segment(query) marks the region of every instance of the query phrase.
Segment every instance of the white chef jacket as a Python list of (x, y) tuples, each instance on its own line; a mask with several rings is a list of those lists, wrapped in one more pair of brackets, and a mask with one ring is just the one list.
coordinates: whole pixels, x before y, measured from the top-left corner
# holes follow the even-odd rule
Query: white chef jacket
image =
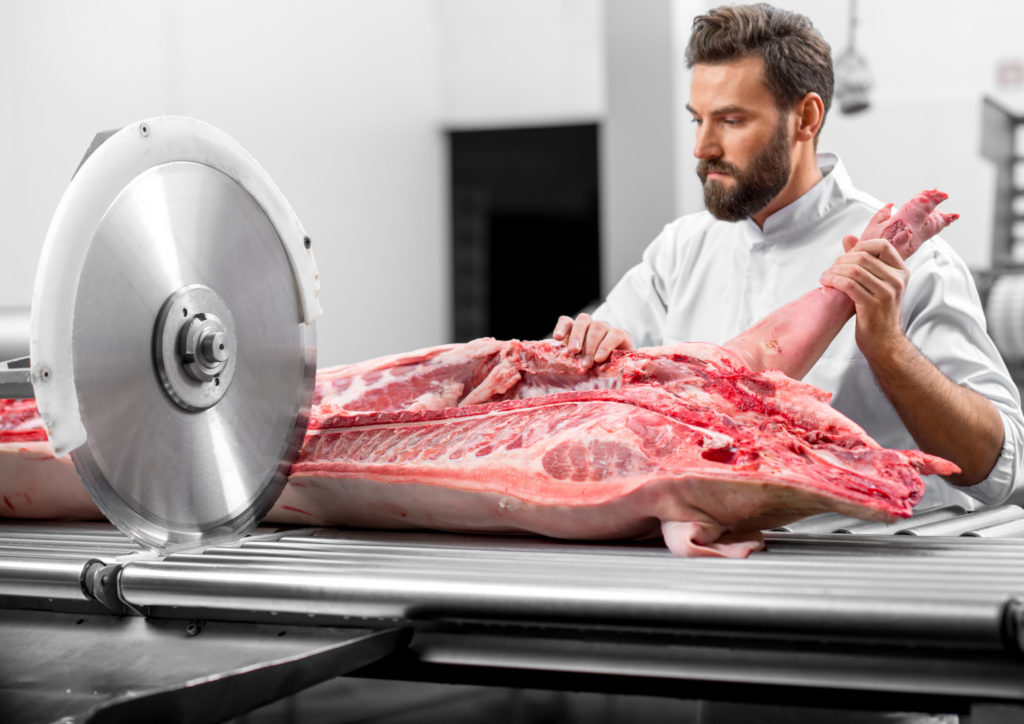
[[(641, 262), (625, 274), (592, 316), (629, 331), (637, 347), (700, 341), (721, 345), (773, 311), (819, 285), (819, 277), (843, 252), (841, 241), (845, 234), (859, 234), (883, 203), (855, 188), (837, 155), (819, 153), (818, 162), (824, 178), (800, 198), (767, 218), (762, 229), (752, 220), (723, 222), (705, 211), (681, 217), (666, 226), (645, 251)], [(1001, 413), (1005, 432), (1002, 454), (987, 479), (969, 488), (953, 487), (937, 476), (926, 477), (927, 489), (919, 508), (955, 502), (970, 510), (982, 504), (999, 504), (1009, 496), (1020, 473), (1019, 451), (1024, 450), (1024, 426), (1019, 393), (989, 335), (974, 281), (964, 262), (941, 237), (933, 237), (906, 262), (911, 271), (901, 308), (901, 323), (908, 338), (949, 378), (986, 396)], [(855, 342), (855, 319), (851, 319), (803, 380), (833, 393), (831, 405), (860, 425), (884, 447), (908, 450), (917, 446), (879, 387)]]

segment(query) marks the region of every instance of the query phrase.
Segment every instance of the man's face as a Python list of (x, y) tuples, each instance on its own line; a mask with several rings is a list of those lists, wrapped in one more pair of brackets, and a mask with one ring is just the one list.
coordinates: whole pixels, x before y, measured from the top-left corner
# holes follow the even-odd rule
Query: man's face
[(694, 66), (691, 82), (691, 98), (687, 106), (697, 125), (697, 138), (694, 154), (699, 160), (697, 172), (704, 186), (705, 203), (709, 211), (719, 219), (734, 221), (749, 217), (766, 208), (788, 183), (792, 169), (792, 148), (786, 114), (780, 112), (771, 93), (762, 81), (762, 63), (761, 58), (749, 57), (734, 62), (712, 65), (698, 64)]

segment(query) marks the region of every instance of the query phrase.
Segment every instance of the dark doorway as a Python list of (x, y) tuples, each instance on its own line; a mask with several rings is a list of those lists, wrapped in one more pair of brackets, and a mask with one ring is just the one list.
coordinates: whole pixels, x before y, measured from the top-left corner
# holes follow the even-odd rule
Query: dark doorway
[(560, 313), (572, 315), (593, 302), (600, 295), (598, 169), (598, 128), (594, 124), (552, 127), (450, 132), (449, 139), (451, 178), (455, 340), (460, 342), (480, 337), (539, 339), (549, 336)]

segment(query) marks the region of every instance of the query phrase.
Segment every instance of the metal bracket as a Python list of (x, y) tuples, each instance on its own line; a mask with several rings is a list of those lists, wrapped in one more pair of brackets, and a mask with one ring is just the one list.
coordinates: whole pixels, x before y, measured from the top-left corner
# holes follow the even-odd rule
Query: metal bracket
[(122, 615), (144, 615), (143, 613), (126, 603), (120, 595), (119, 580), (122, 568), (121, 564), (105, 564), (98, 561), (94, 561), (83, 569), (82, 578), (82, 590), (88, 596), (99, 602), (115, 613)]
[(35, 397), (31, 379), (30, 358), (26, 356), (6, 361), (0, 361), (0, 398), (7, 399), (28, 399)]

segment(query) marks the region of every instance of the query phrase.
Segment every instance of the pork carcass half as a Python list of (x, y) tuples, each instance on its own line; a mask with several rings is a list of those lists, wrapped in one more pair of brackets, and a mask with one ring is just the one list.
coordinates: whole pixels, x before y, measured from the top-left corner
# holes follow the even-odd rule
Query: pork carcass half
[[(268, 519), (279, 522), (491, 532), (529, 532), (573, 540), (661, 536), (676, 554), (744, 556), (764, 545), (760, 530), (820, 512), (835, 511), (879, 521), (907, 515), (923, 493), (922, 473), (954, 474), (956, 465), (917, 451), (884, 450), (827, 403), (829, 394), (798, 381), (853, 313), (852, 303), (840, 292), (821, 288), (788, 305), (722, 347), (697, 343), (614, 353), (608, 362), (587, 369), (557, 343), (480, 340), (319, 371), (311, 427), (283, 494)], [(8, 514), (36, 517), (58, 507), (52, 487), (69, 485), (74, 468), (65, 460), (46, 487), (11, 489), (11, 462), (40, 471), (45, 438), (27, 439), (33, 423), (24, 419), (0, 435), (0, 487)], [(895, 213), (887, 206), (870, 222), (862, 238), (887, 237), (905, 255), (956, 217), (934, 211), (945, 195), (926, 191)]]
[[(955, 474), (956, 465), (917, 451), (884, 451), (853, 423), (827, 405), (829, 394), (794, 380), (808, 370), (853, 313), (853, 303), (839, 291), (821, 287), (781, 309), (722, 347), (698, 343), (612, 354), (610, 361), (587, 370), (555, 343), (478, 341), (324, 371), (319, 380), (314, 420), (275, 516), (286, 521), (393, 527), (405, 526), (493, 532), (526, 531), (567, 538), (612, 538), (660, 535), (677, 555), (745, 555), (764, 544), (760, 530), (828, 510), (881, 521), (907, 515), (924, 492), (920, 474)], [(905, 258), (957, 216), (935, 211), (946, 195), (934, 190), (917, 195), (893, 215), (891, 204), (877, 212), (861, 238), (887, 238)]]

